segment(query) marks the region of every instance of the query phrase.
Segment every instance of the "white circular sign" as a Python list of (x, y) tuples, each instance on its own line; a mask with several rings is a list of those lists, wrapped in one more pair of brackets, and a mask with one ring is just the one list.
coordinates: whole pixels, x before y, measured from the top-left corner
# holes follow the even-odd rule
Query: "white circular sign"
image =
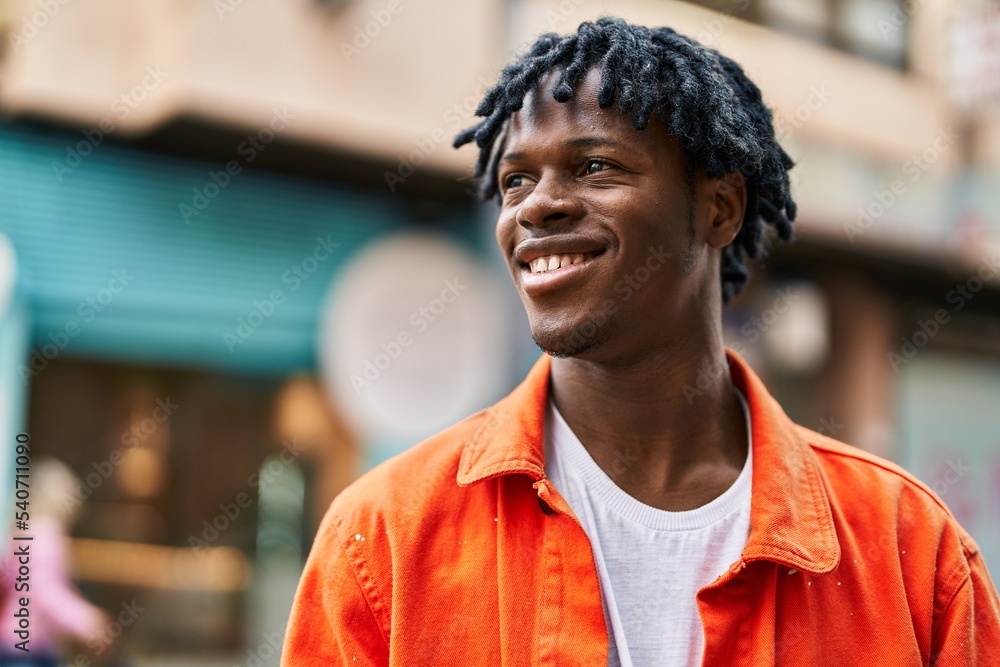
[(324, 382), (344, 412), (365, 437), (411, 445), (443, 429), (495, 401), (504, 392), (513, 356), (512, 338), (505, 325), (502, 300), (494, 277), (473, 254), (447, 239), (427, 233), (405, 233), (382, 240), (359, 253), (334, 281), (324, 307), (319, 331), (319, 361)]

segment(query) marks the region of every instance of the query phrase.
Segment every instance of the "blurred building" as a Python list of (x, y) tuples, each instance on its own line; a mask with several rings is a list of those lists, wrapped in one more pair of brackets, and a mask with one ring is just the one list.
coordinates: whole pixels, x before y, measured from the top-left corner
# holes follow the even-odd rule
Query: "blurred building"
[(998, 106), (1000, 10), (996, 2), (888, 0), (618, 0), (440, 0), (212, 1), (1, 0), (0, 76), (0, 279), (0, 432), (8, 443), (26, 429), (37, 452), (65, 459), (85, 481), (75, 549), (79, 581), (92, 598), (111, 610), (136, 598), (145, 610), (119, 632), (127, 649), (147, 662), (276, 664), (276, 650), (297, 570), (322, 511), (336, 492), (367, 467), (505, 394), (537, 355), (492, 242), (493, 209), (472, 203), (468, 176), (473, 152), (449, 147), (510, 53), (545, 31), (567, 32), (602, 13), (677, 28), (743, 63), (775, 110), (779, 137), (796, 161), (797, 243), (779, 247), (727, 314), (727, 342), (747, 357), (799, 422), (902, 463), (936, 490), (980, 542), (995, 573), (1000, 569), (1000, 265), (1000, 113)]

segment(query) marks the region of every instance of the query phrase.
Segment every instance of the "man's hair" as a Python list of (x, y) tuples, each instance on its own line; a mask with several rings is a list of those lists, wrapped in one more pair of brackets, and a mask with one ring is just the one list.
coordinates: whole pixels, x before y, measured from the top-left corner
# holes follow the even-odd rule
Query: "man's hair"
[(763, 103), (760, 91), (735, 61), (667, 27), (652, 29), (631, 24), (617, 18), (602, 18), (594, 22), (583, 22), (574, 35), (543, 34), (527, 51), (504, 69), (497, 84), (487, 92), (475, 113), (486, 119), (458, 134), (453, 144), (457, 148), (474, 140), (480, 151), (474, 174), (481, 198), (488, 201), (497, 194), (497, 169), (506, 138), (507, 120), (522, 107), (526, 94), (536, 88), (545, 74), (558, 69), (562, 72), (552, 96), (561, 104), (570, 100), (587, 71), (600, 66), (601, 80), (597, 104), (607, 109), (616, 103), (621, 114), (629, 115), (636, 130), (644, 130), (654, 114), (664, 122), (669, 133), (679, 141), (686, 154), (688, 182), (693, 184), (695, 169), (702, 168), (712, 179), (739, 172), (746, 178), (747, 206), (741, 231), (723, 253), (721, 269), (722, 296), (725, 303), (740, 291), (748, 279), (745, 257), (756, 258), (766, 255), (764, 223), (771, 223), (781, 240), (790, 241), (797, 208), (790, 192), (788, 170), (795, 164), (775, 139), (771, 110)]

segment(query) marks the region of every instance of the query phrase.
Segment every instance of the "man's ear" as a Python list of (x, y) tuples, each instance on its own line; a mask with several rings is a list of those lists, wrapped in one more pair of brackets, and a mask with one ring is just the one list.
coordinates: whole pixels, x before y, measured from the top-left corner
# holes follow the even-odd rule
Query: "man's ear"
[(711, 247), (720, 249), (728, 245), (734, 240), (741, 229), (747, 204), (747, 190), (743, 173), (737, 172), (712, 181), (712, 215), (706, 241)]

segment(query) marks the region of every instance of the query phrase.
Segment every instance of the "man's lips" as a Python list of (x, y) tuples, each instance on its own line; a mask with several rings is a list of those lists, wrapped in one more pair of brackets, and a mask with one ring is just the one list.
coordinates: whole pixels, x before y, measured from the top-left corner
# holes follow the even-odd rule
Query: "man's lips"
[(594, 253), (579, 253), (575, 254), (549, 255), (539, 257), (528, 262), (527, 267), (531, 274), (536, 274), (545, 273), (557, 270), (568, 266), (581, 264), (592, 259), (596, 256)]
[(544, 239), (530, 239), (523, 242), (515, 248), (514, 255), (519, 271), (520, 284), (527, 295), (533, 298), (539, 297), (583, 279), (594, 267), (595, 262), (604, 252), (606, 247), (594, 240), (581, 237), (564, 236)]
[(567, 252), (552, 253), (554, 244), (549, 244), (544, 248), (526, 248), (520, 254), (526, 261), (518, 263), (518, 281), (527, 296), (537, 298), (572, 285), (586, 280), (588, 275), (595, 269), (600, 257), (604, 254), (604, 248), (593, 250), (586, 250), (579, 244), (572, 246), (568, 244), (561, 245), (561, 249), (567, 249)]
[(577, 263), (572, 263), (542, 272), (532, 272), (530, 268), (522, 266), (519, 274), (521, 286), (526, 295), (534, 299), (539, 298), (564, 288), (570, 287), (574, 284), (580, 285), (584, 283), (597, 267), (600, 262), (599, 257), (592, 257)]
[[(553, 269), (569, 263), (579, 263), (581, 258), (585, 260), (595, 257), (604, 252), (606, 246), (598, 241), (581, 236), (562, 235), (553, 237), (528, 239), (518, 244), (513, 253), (514, 259), (523, 267), (527, 267), (534, 272), (539, 272), (551, 265)], [(540, 260), (546, 260), (543, 264)]]

